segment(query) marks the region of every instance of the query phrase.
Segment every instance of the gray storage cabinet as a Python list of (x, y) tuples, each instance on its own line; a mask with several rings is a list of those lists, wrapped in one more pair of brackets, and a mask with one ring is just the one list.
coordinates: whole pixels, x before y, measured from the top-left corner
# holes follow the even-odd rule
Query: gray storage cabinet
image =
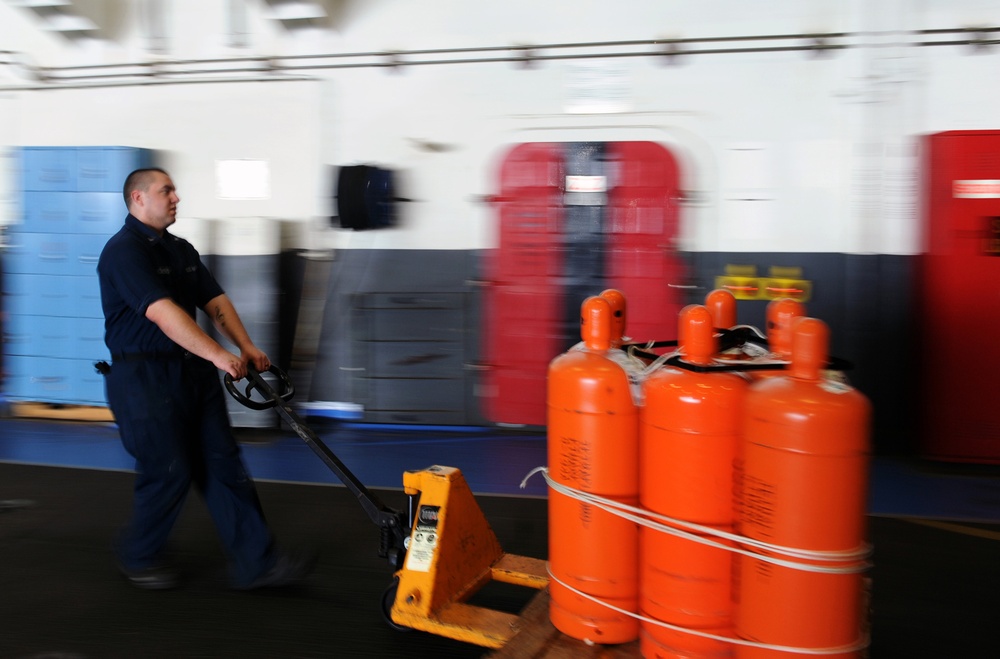
[(352, 371), (352, 400), (364, 406), (364, 421), (381, 423), (430, 424), (460, 424), (466, 421), (467, 396), (465, 330), (465, 297), (462, 293), (375, 293), (354, 295), (351, 313), (351, 333), (353, 352), (358, 362)]

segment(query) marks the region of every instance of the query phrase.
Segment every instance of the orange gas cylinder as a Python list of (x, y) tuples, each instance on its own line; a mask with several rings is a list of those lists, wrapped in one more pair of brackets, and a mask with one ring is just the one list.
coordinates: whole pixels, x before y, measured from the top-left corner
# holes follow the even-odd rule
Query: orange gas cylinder
[[(669, 365), (651, 374), (644, 383), (644, 406), (640, 415), (640, 501), (643, 508), (675, 519), (730, 532), (734, 527), (733, 464), (739, 446), (747, 381), (729, 372), (696, 372)], [(640, 610), (645, 617), (721, 636), (731, 636), (732, 622), (731, 579), (733, 554), (725, 548), (715, 547), (644, 526), (640, 531)], [(730, 656), (731, 646), (723, 641), (706, 639), (643, 621), (640, 646), (644, 657), (686, 659)], [(701, 366), (710, 365), (716, 349), (713, 318), (705, 306), (690, 305), (680, 312), (679, 349), (685, 362)], [(696, 536), (728, 544), (706, 534)]]
[[(712, 317), (714, 327), (718, 330), (728, 330), (735, 327), (737, 323), (737, 304), (736, 299), (732, 292), (726, 289), (715, 289), (706, 296), (705, 305)], [(714, 356), (720, 361), (736, 363), (747, 361), (750, 357), (743, 350), (741, 346), (729, 347), (719, 345), (720, 352)], [(721, 344), (726, 343), (720, 339)], [(727, 335), (723, 333), (723, 338)]]
[(746, 370), (746, 375), (753, 380), (765, 379), (786, 372), (782, 365), (790, 360), (792, 336), (792, 328), (796, 320), (806, 315), (805, 306), (800, 302), (790, 298), (781, 298), (770, 301), (766, 308), (766, 335), (768, 347), (766, 351), (761, 347), (756, 345), (743, 347), (744, 357), (750, 358), (749, 364), (764, 364), (773, 365), (773, 369)]
[(616, 289), (606, 289), (600, 293), (600, 297), (605, 299), (610, 303), (612, 317), (611, 320), (611, 329), (610, 340), (612, 348), (619, 348), (622, 343), (628, 339), (625, 335), (627, 312), (626, 298), (622, 292)]
[(792, 333), (793, 325), (795, 320), (806, 315), (805, 306), (800, 302), (790, 298), (782, 298), (769, 301), (766, 310), (766, 333), (770, 351), (774, 357), (787, 361), (791, 356)]
[[(866, 398), (852, 387), (820, 377), (828, 356), (828, 327), (820, 320), (800, 317), (794, 324), (791, 347), (791, 364), (787, 373), (754, 382), (747, 397), (741, 465), (742, 473), (739, 518), (740, 534), (748, 539), (809, 552), (796, 562), (817, 572), (765, 561), (779, 553), (777, 547), (756, 548), (754, 556), (741, 556), (738, 561), (736, 632), (739, 637), (756, 642), (803, 649), (849, 648), (859, 643), (863, 625), (863, 584), (870, 406)], [(737, 645), (736, 656), (742, 659), (782, 659), (809, 654)], [(843, 659), (861, 656), (859, 649), (824, 655)], [(814, 552), (829, 552), (824, 560)]]
[[(611, 356), (612, 306), (603, 297), (590, 297), (582, 304), (582, 344), (556, 358), (549, 364), (547, 444), (549, 476), (555, 483), (634, 506), (638, 505), (638, 410), (627, 373)], [(557, 629), (574, 638), (601, 643), (624, 643), (638, 638), (638, 619), (599, 603), (604, 602), (635, 614), (637, 607), (638, 526), (634, 522), (550, 488), (549, 513), (550, 620)], [(572, 588), (600, 601), (596, 602), (576, 592)]]
[(732, 292), (726, 289), (715, 289), (706, 296), (705, 305), (711, 314), (715, 328), (727, 329), (736, 325), (737, 321), (737, 310), (736, 299)]

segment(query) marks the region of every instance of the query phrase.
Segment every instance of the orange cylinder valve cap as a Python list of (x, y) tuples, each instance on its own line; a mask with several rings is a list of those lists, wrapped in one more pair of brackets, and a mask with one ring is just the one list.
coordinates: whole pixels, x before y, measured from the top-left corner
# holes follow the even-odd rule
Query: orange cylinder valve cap
[(706, 296), (705, 303), (713, 318), (714, 326), (717, 328), (727, 329), (735, 326), (737, 321), (736, 306), (736, 299), (731, 291), (724, 289), (715, 289)]
[(611, 345), (611, 319), (612, 313), (610, 304), (606, 299), (596, 296), (591, 296), (584, 300), (581, 306), (581, 337), (586, 347), (592, 350), (608, 350)]
[(717, 344), (714, 334), (713, 316), (704, 305), (689, 305), (680, 311), (679, 324), (679, 346), (685, 361), (698, 365), (706, 365), (711, 363), (713, 354), (717, 351)]
[(601, 292), (600, 297), (608, 301), (611, 307), (611, 342), (613, 346), (619, 346), (622, 340), (625, 335), (627, 312), (626, 298), (620, 290), (611, 288)]
[(814, 318), (802, 317), (795, 322), (792, 333), (790, 375), (794, 378), (804, 380), (819, 380), (821, 376), (821, 370), (826, 364), (828, 360), (829, 328), (823, 321)]
[(790, 298), (781, 298), (770, 301), (766, 310), (766, 331), (769, 345), (771, 352), (785, 359), (789, 357), (791, 352), (792, 334), (793, 325), (796, 319), (805, 316), (805, 306), (800, 302)]

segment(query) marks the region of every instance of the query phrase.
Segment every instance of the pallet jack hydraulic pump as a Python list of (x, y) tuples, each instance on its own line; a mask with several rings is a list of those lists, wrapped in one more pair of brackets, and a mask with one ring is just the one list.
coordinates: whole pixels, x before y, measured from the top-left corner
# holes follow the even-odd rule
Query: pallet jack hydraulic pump
[(223, 379), (228, 392), (241, 404), (255, 410), (275, 409), (281, 418), (315, 452), (354, 495), (380, 532), (379, 557), (387, 559), (394, 571), (393, 580), (382, 596), (382, 614), (393, 629), (414, 629), (486, 647), (499, 649), (520, 630), (520, 619), (516, 615), (471, 604), (467, 601), (492, 580), (540, 590), (547, 587), (549, 579), (544, 560), (505, 553), (459, 469), (440, 465), (403, 473), (403, 489), (409, 500), (406, 514), (392, 509), (366, 488), (315, 432), (310, 429), (289, 404), (295, 389), (286, 374), (273, 365), (268, 371), (277, 379), (277, 390), (256, 369), (248, 368), (247, 384), (242, 392), (228, 374)]

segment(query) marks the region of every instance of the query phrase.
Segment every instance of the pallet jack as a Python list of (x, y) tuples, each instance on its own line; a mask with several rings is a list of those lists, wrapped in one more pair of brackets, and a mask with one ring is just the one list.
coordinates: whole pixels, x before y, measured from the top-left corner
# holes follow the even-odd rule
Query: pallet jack
[(274, 365), (267, 371), (276, 378), (277, 390), (256, 369), (248, 368), (247, 385), (242, 392), (228, 374), (223, 379), (228, 392), (242, 405), (255, 410), (273, 409), (326, 464), (358, 500), (380, 532), (378, 557), (387, 559), (394, 572), (392, 582), (381, 597), (382, 614), (391, 627), (398, 630), (414, 629), (490, 648), (500, 648), (519, 631), (519, 616), (470, 604), (468, 600), (492, 580), (540, 590), (547, 587), (549, 580), (545, 560), (505, 553), (459, 469), (440, 465), (403, 473), (403, 489), (409, 500), (407, 513), (393, 510), (367, 489), (322, 440), (303, 421), (288, 403), (296, 390), (286, 374)]

